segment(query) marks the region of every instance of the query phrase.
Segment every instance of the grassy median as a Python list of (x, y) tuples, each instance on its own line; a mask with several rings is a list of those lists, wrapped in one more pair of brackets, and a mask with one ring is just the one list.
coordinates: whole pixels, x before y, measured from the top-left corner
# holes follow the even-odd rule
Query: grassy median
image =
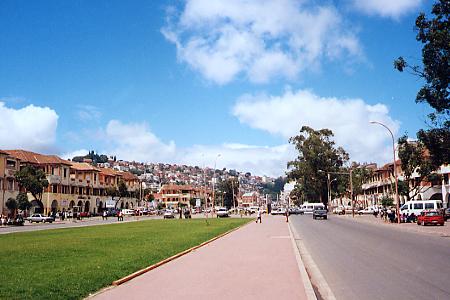
[(91, 293), (111, 284), (111, 282), (198, 244), (249, 221), (249, 219), (209, 219), (210, 225), (206, 226), (204, 218), (190, 220), (154, 220), (77, 228), (48, 230), (0, 235), (0, 299), (80, 299)]

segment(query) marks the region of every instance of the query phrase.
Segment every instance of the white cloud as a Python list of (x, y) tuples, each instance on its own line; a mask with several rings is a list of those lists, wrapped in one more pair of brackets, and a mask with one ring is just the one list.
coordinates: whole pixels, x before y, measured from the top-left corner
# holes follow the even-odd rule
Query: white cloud
[[(180, 151), (177, 157), (178, 163), (213, 167), (215, 160), (217, 169), (225, 167), (229, 169), (235, 169), (239, 171), (248, 171), (256, 175), (279, 176), (285, 174), (287, 161), (294, 159), (295, 155), (294, 149), (291, 145), (287, 144), (272, 147), (266, 146), (261, 146), (238, 144), (224, 144), (220, 145), (196, 145)], [(217, 154), (222, 155), (216, 160)]]
[(379, 15), (383, 17), (390, 17), (395, 19), (416, 9), (420, 6), (423, 0), (363, 0), (365, 1), (357, 0), (353, 0), (353, 4), (355, 8), (362, 11), (367, 14), (372, 15)]
[(91, 105), (78, 105), (77, 115), (80, 120), (86, 122), (99, 120), (101, 118), (102, 114), (99, 108)]
[(282, 96), (253, 95), (245, 95), (238, 100), (233, 109), (233, 114), (243, 123), (253, 128), (263, 130), (276, 135), (280, 135), (286, 139), (299, 133), (301, 126), (306, 125), (316, 129), (329, 128), (334, 132), (337, 145), (343, 146), (350, 154), (352, 160), (363, 162), (385, 162), (391, 160), (391, 140), (388, 132), (384, 128), (368, 123), (372, 120), (382, 122), (392, 129), (394, 134), (398, 131), (399, 123), (391, 118), (387, 107), (382, 104), (369, 105), (360, 99), (348, 99), (326, 98), (318, 96), (308, 90), (301, 90), (294, 92), (287, 90)]
[(81, 150), (77, 150), (70, 152), (65, 153), (61, 155), (61, 158), (66, 159), (72, 159), (73, 157), (80, 156), (84, 156), (88, 154), (89, 154), (89, 150), (85, 149), (79, 149)]
[(362, 56), (359, 42), (352, 31), (346, 27), (341, 16), (333, 6), (314, 6), (307, 1), (285, 0), (258, 0), (254, 1), (242, 0), (187, 0), (183, 11), (179, 13), (173, 8), (168, 11), (167, 26), (161, 30), (167, 40), (175, 44), (177, 48), (178, 59), (202, 74), (206, 79), (221, 84), (226, 84), (242, 74), (253, 82), (264, 83), (275, 77), (283, 77), (294, 80), (301, 71), (308, 69), (317, 70), (323, 58), (335, 59), (347, 55), (353, 58)]
[(48, 107), (42, 107), (31, 105), (18, 109), (6, 107), (4, 102), (0, 102), (0, 149), (26, 149), (39, 152), (47, 152), (54, 147), (58, 119), (58, 115), (54, 110)]
[(142, 161), (142, 162), (158, 160), (163, 161), (167, 161), (172, 158), (176, 150), (175, 143), (172, 141), (167, 144), (164, 143), (152, 133), (147, 123), (131, 123), (127, 124), (116, 120), (112, 120), (108, 122), (104, 134), (105, 142), (110, 144), (104, 152), (122, 158), (120, 159)]
[[(174, 142), (164, 143), (152, 132), (146, 123), (125, 123), (115, 120), (111, 120), (104, 129), (97, 130), (100, 134), (105, 148), (100, 153), (117, 156), (117, 158), (131, 161), (173, 163), (181, 164), (213, 167), (216, 160), (218, 168), (222, 168), (235, 169), (241, 171), (249, 171), (254, 174), (276, 176), (285, 174), (287, 160), (292, 160), (295, 156), (294, 150), (291, 145), (287, 144), (272, 147), (240, 144), (236, 143), (227, 143), (219, 145), (195, 145), (184, 148), (177, 148)], [(65, 158), (72, 158), (75, 156), (84, 155), (88, 153), (87, 149), (82, 149), (61, 155)], [(215, 160), (220, 152), (221, 156)]]

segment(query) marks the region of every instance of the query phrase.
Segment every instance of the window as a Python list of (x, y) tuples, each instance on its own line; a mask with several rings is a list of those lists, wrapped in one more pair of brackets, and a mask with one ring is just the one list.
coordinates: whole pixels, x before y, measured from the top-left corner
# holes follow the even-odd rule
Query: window
[(440, 209), (442, 208), (442, 203), (438, 202), (437, 204), (437, 208)]
[(434, 209), (434, 203), (425, 203), (425, 209)]
[(65, 179), (67, 176), (67, 170), (65, 167), (63, 170), (63, 175)]
[(423, 209), (423, 204), (421, 203), (414, 203), (414, 209)]
[(14, 168), (16, 167), (16, 161), (12, 160), (7, 160), (6, 163), (7, 167)]

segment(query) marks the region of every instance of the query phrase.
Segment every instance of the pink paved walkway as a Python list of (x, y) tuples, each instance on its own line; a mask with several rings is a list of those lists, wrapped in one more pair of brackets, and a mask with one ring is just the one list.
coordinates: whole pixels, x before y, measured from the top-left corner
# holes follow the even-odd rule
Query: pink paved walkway
[(297, 264), (287, 225), (283, 217), (263, 215), (263, 224), (251, 223), (232, 233), (169, 263), (140, 276), (120, 286), (108, 290), (96, 296), (95, 299), (214, 299), (306, 299), (305, 291)]

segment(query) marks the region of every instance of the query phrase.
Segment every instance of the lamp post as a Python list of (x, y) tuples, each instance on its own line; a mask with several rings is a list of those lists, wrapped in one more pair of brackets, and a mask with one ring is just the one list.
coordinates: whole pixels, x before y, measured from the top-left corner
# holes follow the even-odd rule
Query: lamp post
[(390, 134), (392, 139), (393, 159), (394, 159), (393, 164), (394, 169), (395, 185), (395, 194), (396, 202), (397, 218), (397, 222), (400, 223), (400, 215), (399, 204), (398, 185), (398, 180), (396, 164), (395, 144), (395, 141), (394, 136), (391, 130), (387, 126), (380, 122), (374, 121), (370, 121), (371, 124), (377, 124), (384, 127), (384, 128), (388, 130)]

